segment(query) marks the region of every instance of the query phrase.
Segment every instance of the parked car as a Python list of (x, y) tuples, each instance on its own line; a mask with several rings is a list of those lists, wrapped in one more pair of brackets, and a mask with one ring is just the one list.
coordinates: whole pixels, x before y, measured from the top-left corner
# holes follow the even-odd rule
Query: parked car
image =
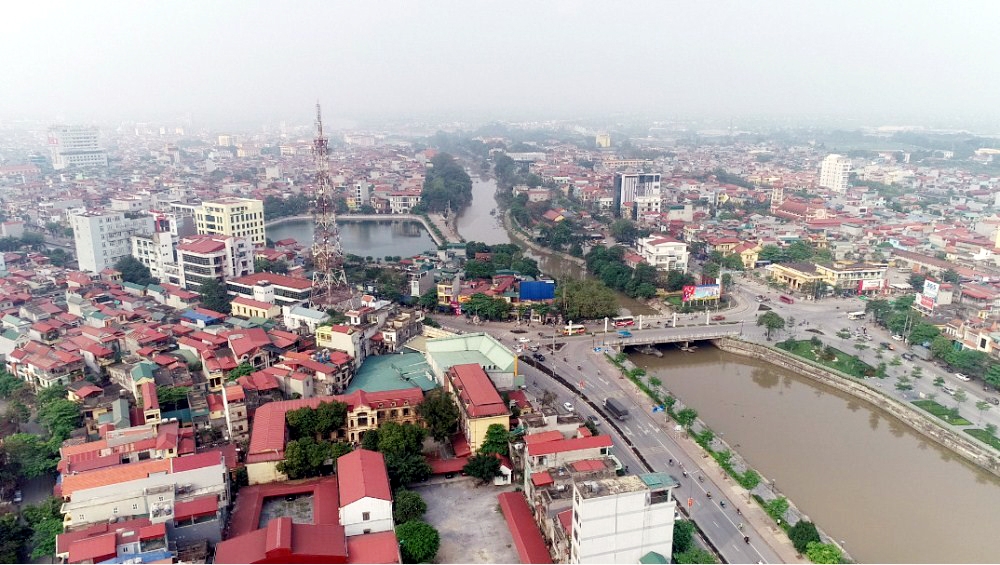
[(727, 318), (723, 315), (714, 315), (716, 316), (712, 316), (711, 319), (713, 321), (722, 321), (726, 319)]
[(892, 339), (898, 341), (903, 341), (903, 336), (898, 334), (896, 334), (891, 336)]
[(941, 389), (944, 393), (950, 396), (952, 396), (957, 392), (956, 389), (952, 388), (948, 386), (942, 386)]
[(964, 382), (968, 382), (972, 380), (971, 379), (970, 377), (964, 374), (960, 373), (955, 373), (955, 377), (959, 380)]
[(995, 397), (987, 397), (986, 400), (991, 404), (996, 405), (1000, 405), (1000, 399), (999, 399)]
[(912, 361), (916, 359), (915, 355), (911, 353), (904, 353), (900, 356), (905, 360)]
[(888, 342), (880, 342), (880, 347), (889, 350), (894, 350), (894, 347)]
[(530, 338), (526, 337), (519, 337), (517, 341), (521, 343), (528, 343), (531, 341)]
[(534, 359), (540, 362), (544, 362), (546, 358), (545, 357), (545, 356), (539, 353), (534, 353), (533, 356)]
[(16, 490), (14, 493), (13, 498), (13, 502), (18, 504), (22, 502), (23, 500), (23, 495), (21, 490)]
[(595, 416), (591, 415), (587, 417), (587, 420), (598, 426), (601, 425), (601, 421)]
[(564, 402), (563, 405), (564, 409), (569, 412), (573, 412), (574, 411), (574, 407), (572, 403), (568, 402)]

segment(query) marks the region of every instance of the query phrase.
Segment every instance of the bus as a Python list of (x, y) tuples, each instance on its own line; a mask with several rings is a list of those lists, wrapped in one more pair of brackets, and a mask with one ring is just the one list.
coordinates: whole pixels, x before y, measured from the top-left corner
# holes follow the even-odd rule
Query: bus
[(586, 327), (582, 325), (575, 324), (571, 325), (566, 325), (561, 331), (562, 334), (566, 336), (577, 335), (582, 335), (586, 333)]
[(865, 311), (859, 311), (855, 312), (851, 312), (847, 313), (847, 316), (849, 320), (855, 320), (862, 319), (865, 317), (866, 313)]
[(779, 295), (779, 300), (784, 303), (790, 304), (794, 303), (794, 299), (790, 297), (785, 295), (781, 295), (780, 297)]
[(613, 319), (613, 327), (629, 327), (634, 326), (635, 322), (633, 316), (621, 316)]

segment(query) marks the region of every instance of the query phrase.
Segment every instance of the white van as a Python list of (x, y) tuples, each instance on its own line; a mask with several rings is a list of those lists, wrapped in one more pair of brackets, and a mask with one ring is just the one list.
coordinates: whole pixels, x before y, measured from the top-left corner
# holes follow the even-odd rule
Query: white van
[(953, 388), (946, 385), (945, 385), (941, 387), (942, 392), (950, 396), (953, 396), (957, 391), (957, 390)]

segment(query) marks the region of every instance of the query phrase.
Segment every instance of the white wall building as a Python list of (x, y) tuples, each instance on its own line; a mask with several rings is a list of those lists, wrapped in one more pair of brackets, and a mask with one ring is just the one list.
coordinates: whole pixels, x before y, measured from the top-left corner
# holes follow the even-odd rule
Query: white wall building
[(849, 185), (849, 175), (851, 168), (851, 161), (846, 157), (836, 154), (831, 154), (822, 160), (819, 186), (831, 189), (837, 192), (846, 192)]
[(201, 235), (181, 239), (180, 243), (177, 247), (180, 280), (183, 287), (189, 290), (196, 290), (211, 278), (223, 283), (227, 279), (252, 274), (254, 270), (253, 255), (253, 245), (248, 238), (216, 235)]
[(636, 202), (636, 197), (660, 196), (661, 182), (661, 175), (657, 173), (648, 174), (644, 173), (621, 173), (615, 175), (614, 200), (619, 213), (624, 216), (629, 215), (623, 209), (624, 205), (629, 205)]
[(638, 254), (642, 256), (645, 262), (659, 269), (673, 271), (687, 272), (689, 256), (686, 243), (664, 236), (652, 236), (639, 239), (636, 243)]
[(652, 551), (667, 559), (671, 556), (674, 515), (676, 504), (670, 497), (670, 490), (677, 485), (665, 473), (653, 473), (642, 476), (626, 476), (574, 483), (570, 563), (639, 563), (641, 558)]
[(391, 493), (383, 455), (377, 452), (359, 449), (337, 459), (337, 471), (340, 501), (339, 517), (346, 536), (353, 536), (394, 530)]
[(81, 167), (108, 167), (107, 153), (98, 145), (98, 128), (91, 126), (76, 126), (60, 125), (50, 128), (48, 136), (53, 168), (59, 170), (72, 166)]
[(73, 229), (75, 246), (80, 269), (98, 274), (106, 268), (111, 267), (120, 259), (132, 253), (131, 236), (153, 233), (154, 221), (152, 216), (145, 214), (136, 214), (117, 211), (86, 211), (74, 213), (69, 217), (70, 225)]

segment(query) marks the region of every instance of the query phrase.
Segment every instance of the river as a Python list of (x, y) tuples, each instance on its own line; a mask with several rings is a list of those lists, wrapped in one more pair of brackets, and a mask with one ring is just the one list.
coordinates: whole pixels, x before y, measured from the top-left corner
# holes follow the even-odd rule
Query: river
[[(342, 245), (344, 252), (364, 257), (369, 256), (382, 258), (389, 256), (411, 257), (426, 251), (436, 252), (437, 246), (420, 223), (416, 222), (386, 221), (370, 221), (356, 222), (350, 221), (339, 224)], [(313, 240), (313, 225), (310, 219), (289, 221), (266, 229), (268, 239), (275, 241), (287, 238), (293, 238), (303, 245), (310, 246)]]
[[(473, 198), (471, 204), (457, 218), (457, 230), (467, 241), (477, 241), (489, 244), (508, 243), (512, 241), (502, 223), (494, 196), (498, 186), (493, 178), (483, 177), (473, 179)], [(537, 260), (542, 272), (556, 278), (578, 278), (587, 276), (584, 267), (555, 253), (540, 252), (527, 249), (526, 255)], [(637, 315), (657, 314), (656, 310), (620, 292), (615, 292), (619, 305), (624, 309), (623, 313)]]
[(629, 356), (634, 363), (662, 379), (664, 386), (697, 411), (703, 420), (827, 533), (841, 541), (854, 558), (863, 562), (1000, 563), (1000, 539), (994, 533), (1000, 517), (1000, 481), (923, 438), (899, 422), (849, 396), (772, 365), (705, 347), (687, 354), (665, 346), (663, 359), (637, 353)]

